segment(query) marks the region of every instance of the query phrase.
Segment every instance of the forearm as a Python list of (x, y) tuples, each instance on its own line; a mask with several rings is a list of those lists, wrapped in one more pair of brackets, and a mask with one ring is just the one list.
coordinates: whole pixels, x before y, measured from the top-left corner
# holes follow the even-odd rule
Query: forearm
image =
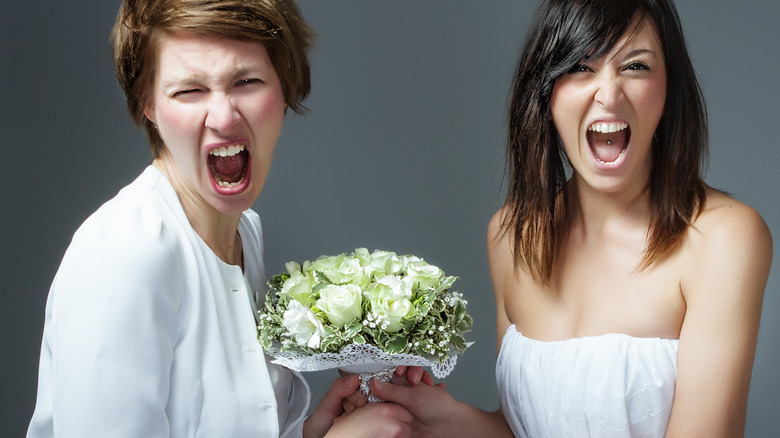
[(513, 438), (513, 434), (510, 429), (501, 410), (490, 412), (484, 411), (464, 402), (457, 402), (449, 421), (446, 422), (446, 427), (442, 434), (438, 434), (435, 436), (445, 436), (449, 438), (456, 437), (464, 437), (487, 436), (498, 438), (502, 437)]

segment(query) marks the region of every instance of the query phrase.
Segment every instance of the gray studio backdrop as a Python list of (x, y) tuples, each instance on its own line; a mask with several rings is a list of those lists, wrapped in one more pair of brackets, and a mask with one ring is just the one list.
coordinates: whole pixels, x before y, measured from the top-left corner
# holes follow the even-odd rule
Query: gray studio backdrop
[[(501, 203), (506, 101), (514, 64), (537, 1), (395, 0), (391, 1), (301, 0), (303, 14), (320, 35), (312, 52), (313, 90), (304, 118), (289, 113), (266, 187), (255, 207), (264, 220), (268, 273), (284, 270), (284, 262), (351, 250), (362, 246), (415, 254), (459, 277), (456, 288), (466, 295), (476, 324), (469, 338), (475, 342), (446, 381), (453, 396), (490, 411), (498, 407), (494, 376), (496, 350), (494, 304), (485, 253), (486, 223)], [(0, 20), (0, 125), (5, 146), (0, 164), (3, 176), (0, 269), (2, 280), (0, 426), (2, 436), (22, 436), (34, 406), (38, 358), (47, 289), (73, 232), (86, 216), (136, 176), (150, 160), (142, 134), (130, 122), (113, 76), (107, 37), (120, 2), (75, 0), (64, 2), (33, 0), (4, 5)], [(678, 1), (678, 5), (695, 65), (706, 95), (711, 122), (711, 156), (708, 181), (756, 208), (765, 217), (777, 240), (780, 235), (780, 196), (778, 192), (780, 99), (779, 6), (771, 0)], [(780, 390), (776, 364), (780, 361), (778, 275), (774, 268), (767, 289), (749, 403), (748, 437), (774, 437)], [(335, 376), (333, 371), (310, 375), (316, 402)]]

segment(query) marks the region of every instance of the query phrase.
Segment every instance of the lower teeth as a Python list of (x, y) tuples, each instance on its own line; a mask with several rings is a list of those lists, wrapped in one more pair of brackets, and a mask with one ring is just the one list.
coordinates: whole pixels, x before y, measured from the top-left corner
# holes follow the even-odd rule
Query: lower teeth
[(240, 183), (240, 181), (234, 183), (221, 181), (217, 181), (218, 185), (223, 188), (232, 188), (238, 186)]

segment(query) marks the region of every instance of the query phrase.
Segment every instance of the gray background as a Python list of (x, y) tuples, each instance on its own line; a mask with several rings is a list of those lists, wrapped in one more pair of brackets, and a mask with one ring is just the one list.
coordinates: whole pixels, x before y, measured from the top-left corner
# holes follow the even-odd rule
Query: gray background
[[(304, 117), (288, 115), (266, 188), (254, 208), (263, 216), (266, 239), (266, 263), (269, 274), (282, 270), (285, 260), (305, 260), (362, 246), (415, 254), (461, 278), (455, 286), (467, 296), (476, 324), (469, 338), (476, 341), (447, 380), (452, 395), (489, 411), (498, 407), (493, 370), (496, 352), (494, 304), (485, 254), (486, 223), (501, 203), (506, 101), (515, 62), (537, 1), (396, 0), (392, 1), (301, 0), (303, 14), (320, 35), (312, 52), (314, 92), (308, 102), (311, 112)], [(86, 216), (136, 176), (150, 160), (143, 136), (126, 115), (123, 97), (114, 80), (107, 37), (120, 2), (74, 0), (66, 2), (31, 0), (4, 5), (0, 20), (0, 124), (5, 152), (0, 164), (3, 175), (0, 266), (2, 277), (0, 424), (3, 436), (22, 436), (34, 406), (38, 358), (45, 300), (50, 283), (73, 232)], [(759, 210), (777, 238), (780, 234), (780, 196), (778, 192), (780, 97), (778, 44), (780, 40), (780, 6), (771, 0), (693, 2), (682, 0), (678, 4), (693, 60), (707, 98), (711, 124), (711, 158), (707, 181)], [(748, 437), (774, 437), (780, 400), (779, 283), (776, 267), (771, 274), (767, 289), (749, 403)], [(310, 375), (317, 400), (336, 373), (325, 372)]]

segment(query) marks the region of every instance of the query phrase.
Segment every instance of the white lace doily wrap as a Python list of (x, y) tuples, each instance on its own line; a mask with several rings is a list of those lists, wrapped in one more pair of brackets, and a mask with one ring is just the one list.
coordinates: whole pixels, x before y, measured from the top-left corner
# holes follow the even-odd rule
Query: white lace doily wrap
[(272, 362), (299, 372), (314, 371), (320, 371), (335, 368), (339, 368), (347, 372), (356, 374), (373, 373), (403, 365), (412, 366), (430, 367), (433, 374), (436, 378), (444, 378), (453, 370), (457, 362), (458, 353), (451, 353), (443, 362), (409, 354), (387, 354), (377, 347), (369, 344), (349, 344), (338, 353), (321, 353), (310, 355), (287, 351), (268, 351), (273, 358)]

